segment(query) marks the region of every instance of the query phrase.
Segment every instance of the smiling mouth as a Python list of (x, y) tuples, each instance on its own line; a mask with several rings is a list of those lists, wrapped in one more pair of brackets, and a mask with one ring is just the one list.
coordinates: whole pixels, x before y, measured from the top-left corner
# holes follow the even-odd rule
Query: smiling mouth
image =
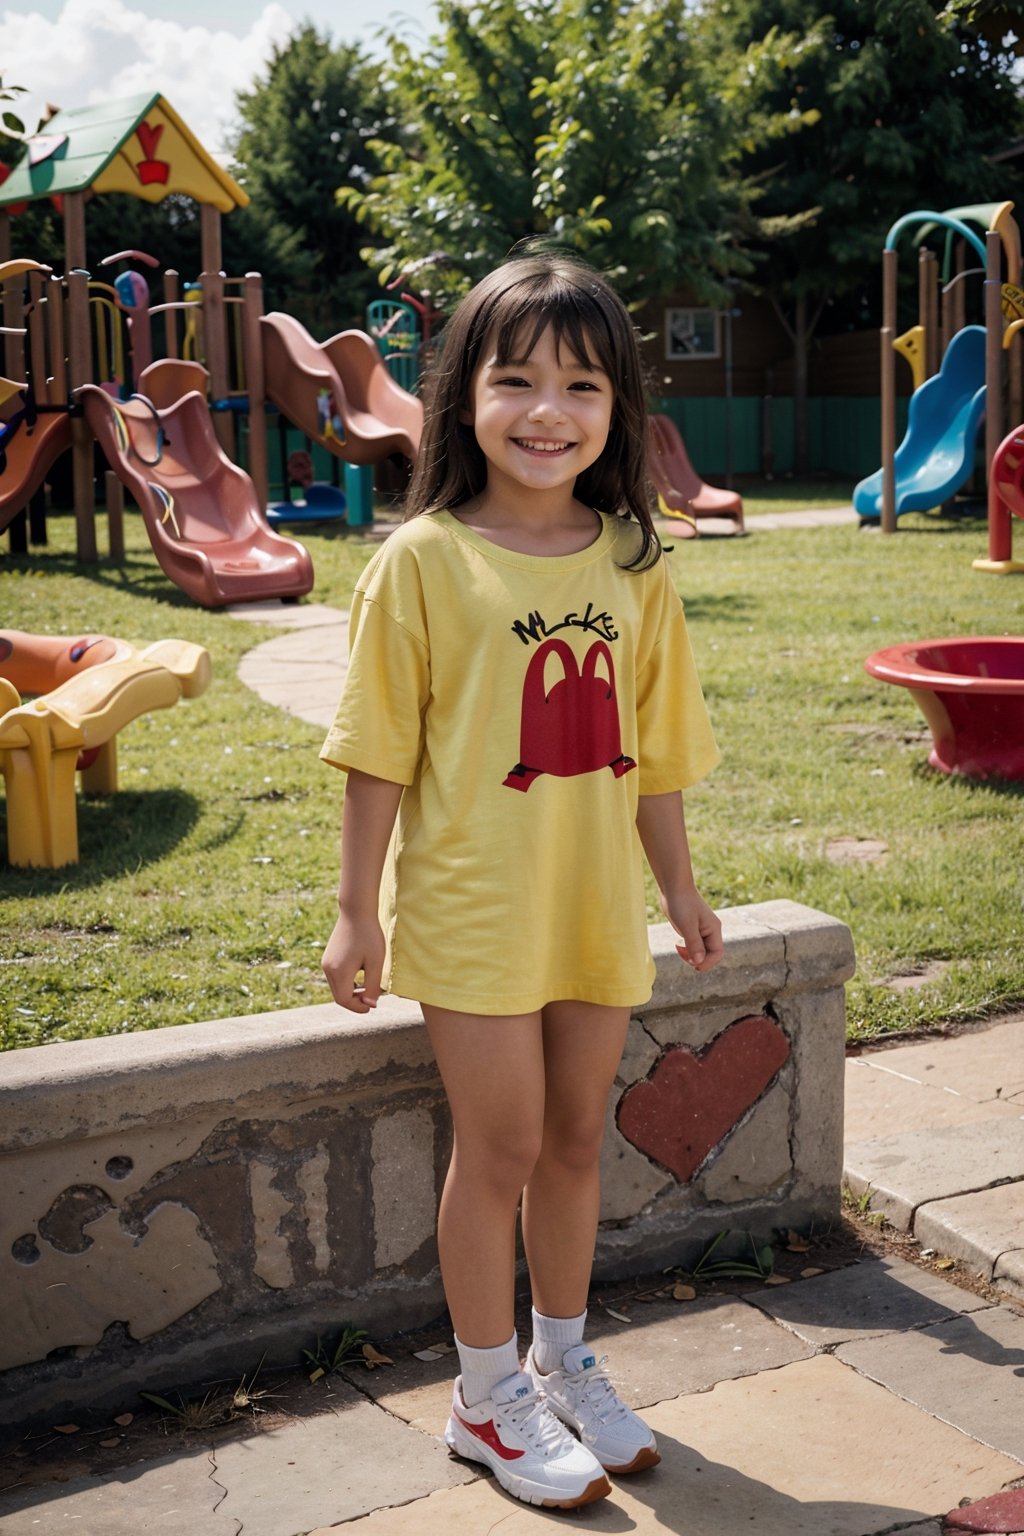
[(572, 442), (561, 440), (514, 439), (517, 446), (531, 452), (546, 454), (553, 454), (564, 451), (574, 446)]

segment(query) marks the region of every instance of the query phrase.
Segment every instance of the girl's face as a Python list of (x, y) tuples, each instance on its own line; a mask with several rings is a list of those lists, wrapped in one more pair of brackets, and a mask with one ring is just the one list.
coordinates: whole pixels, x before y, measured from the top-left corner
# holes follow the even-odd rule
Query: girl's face
[(488, 466), (487, 492), (524, 490), (549, 495), (553, 501), (571, 500), (576, 478), (599, 458), (607, 442), (615, 400), (611, 379), (597, 364), (580, 362), (564, 340), (559, 348), (550, 327), (542, 332), (529, 356), (499, 366), (492, 341), (485, 348), (470, 385), (469, 400), (459, 419), (471, 426)]

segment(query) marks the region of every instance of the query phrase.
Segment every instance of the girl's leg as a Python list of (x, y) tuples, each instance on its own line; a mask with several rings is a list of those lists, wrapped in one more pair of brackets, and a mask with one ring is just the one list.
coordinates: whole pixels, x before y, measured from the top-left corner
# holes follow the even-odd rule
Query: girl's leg
[(574, 1429), (605, 1469), (626, 1474), (656, 1465), (660, 1458), (653, 1433), (619, 1396), (596, 1356), (581, 1341), (599, 1214), (599, 1158), (609, 1094), (625, 1043), (630, 1010), (560, 1002), (542, 1010), (547, 1093), (542, 1151), (524, 1196), (523, 1227), (534, 1300), (535, 1334), (526, 1365), (553, 1413)]
[(515, 1224), (520, 1197), (537, 1161), (544, 1133), (545, 1054), (540, 1013), (509, 1017), (480, 1017), (424, 1006), (423, 1013), (451, 1111), (454, 1129), (454, 1148), (440, 1204), (438, 1244), (445, 1294), (457, 1338), (476, 1350), (506, 1345), (514, 1331)]
[(608, 1097), (623, 1052), (630, 1010), (561, 1000), (547, 1005), (541, 1013), (544, 1073), (543, 1132), (540, 1154), (527, 1182), (523, 1203), (523, 1233), (535, 1310), (550, 1318), (573, 1318), (586, 1309), (600, 1204), (599, 1161)]

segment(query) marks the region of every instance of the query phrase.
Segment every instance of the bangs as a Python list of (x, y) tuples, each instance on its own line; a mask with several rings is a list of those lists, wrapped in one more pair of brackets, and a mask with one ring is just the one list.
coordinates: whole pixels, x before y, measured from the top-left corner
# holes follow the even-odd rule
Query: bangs
[(553, 333), (556, 350), (560, 355), (564, 347), (579, 365), (588, 370), (601, 369), (613, 379), (618, 372), (615, 361), (615, 353), (606, 318), (596, 300), (574, 285), (545, 283), (540, 291), (531, 283), (499, 295), (489, 320), (488, 332), (494, 339), (495, 356), (498, 366), (527, 361), (544, 333), (549, 330)]

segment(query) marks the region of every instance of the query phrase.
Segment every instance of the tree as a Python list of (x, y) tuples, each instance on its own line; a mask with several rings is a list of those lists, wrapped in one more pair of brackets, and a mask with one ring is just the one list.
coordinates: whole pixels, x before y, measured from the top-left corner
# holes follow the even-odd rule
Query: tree
[(377, 295), (376, 283), (359, 254), (366, 240), (352, 213), (336, 202), (335, 191), (341, 180), (354, 187), (366, 186), (379, 167), (369, 142), (393, 128), (378, 80), (379, 68), (371, 65), (356, 46), (334, 46), (308, 23), (275, 51), (263, 77), (236, 97), (241, 124), (234, 144), (234, 173), (251, 197), (252, 205), (225, 224), (225, 250), (262, 269), (270, 303), (284, 304), (316, 334), (322, 336), (362, 322), (367, 300)]
[(807, 468), (807, 353), (826, 303), (874, 278), (885, 233), (901, 213), (1007, 196), (1007, 172), (986, 158), (1023, 129), (1021, 96), (1010, 72), (1011, 54), (993, 46), (959, 14), (967, 0), (945, 9), (931, 0), (835, 0), (825, 15), (820, 0), (707, 0), (702, 21), (728, 61), (722, 85), (734, 127), (734, 166), (753, 197), (752, 248), (761, 260), (758, 287), (769, 295), (794, 347), (796, 468)]
[(609, 0), (483, 0), (471, 6), (439, 0), (440, 33), (419, 50), (392, 38), (392, 63), (387, 79), (397, 118), (413, 129), (373, 146), (384, 167), (367, 188), (350, 184), (340, 190), (340, 202), (383, 239), (382, 248), (363, 251), (383, 281), (402, 273), (444, 298), (455, 299), (524, 238), (542, 236), (577, 249), (614, 278), (626, 298), (636, 301), (687, 283), (704, 301), (723, 297), (725, 280), (744, 265), (732, 238), (733, 208), (715, 170), (723, 139), (723, 117), (710, 71), (691, 45), (692, 23), (685, 0), (646, 0), (625, 6)]

